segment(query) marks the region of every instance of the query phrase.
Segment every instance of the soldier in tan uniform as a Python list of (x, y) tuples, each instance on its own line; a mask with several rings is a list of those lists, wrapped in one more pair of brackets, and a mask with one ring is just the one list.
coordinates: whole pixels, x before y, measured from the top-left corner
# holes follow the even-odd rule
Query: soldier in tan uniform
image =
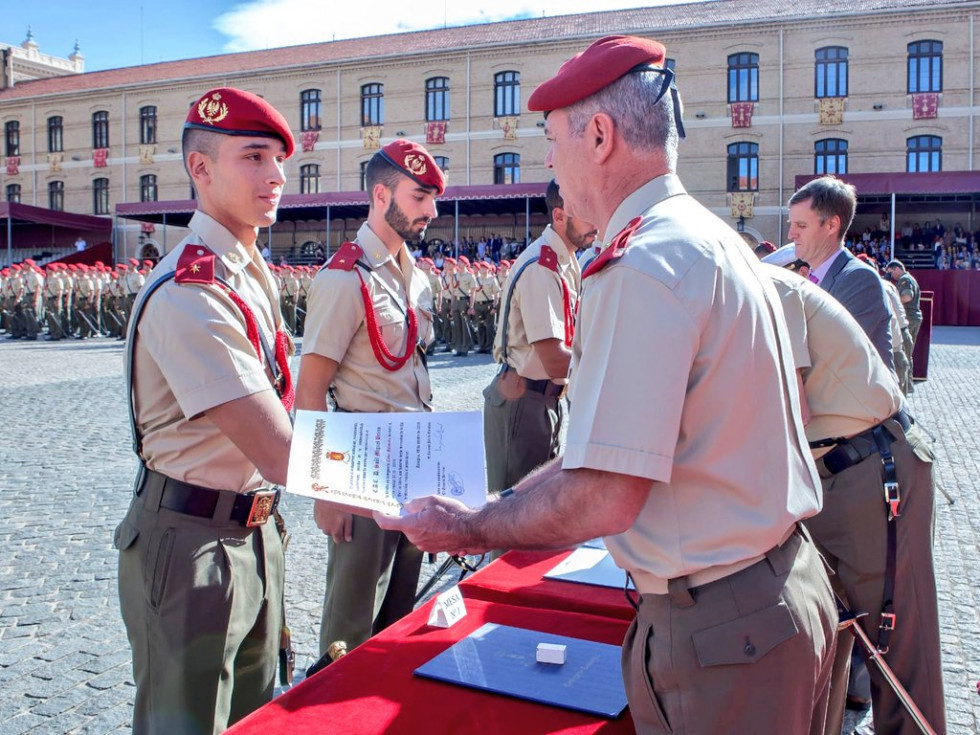
[(472, 272), (469, 260), (464, 256), (459, 256), (451, 283), (452, 309), (452, 346), (453, 354), (457, 356), (467, 356), (473, 347), (473, 342), (470, 319), (472, 309), (471, 298), (476, 286), (476, 280)]
[(114, 538), (120, 555), (119, 584), (122, 615), (132, 647), (136, 694), (133, 733), (219, 733), (272, 698), (281, 640), (284, 560), (280, 534), (271, 518), (280, 494), (272, 483), (285, 484), (291, 433), (292, 386), (287, 364), (293, 346), (283, 328), (276, 285), (255, 244), (258, 230), (273, 225), (284, 184), (283, 163), (294, 151), (293, 137), (286, 119), (260, 97), (233, 88), (212, 89), (190, 106), (182, 138), (184, 162), (198, 196), (189, 236), (160, 262), (136, 301), (129, 323), (127, 366), (135, 449), (141, 461), (133, 501)]
[(29, 340), (36, 340), (41, 331), (41, 325), (43, 317), (43, 293), (44, 283), (43, 272), (32, 259), (26, 259), (25, 267), (21, 269), (21, 281), (22, 285), (21, 302), (21, 307), (24, 323), (24, 333), (23, 338)]
[(535, 468), (558, 456), (563, 412), (561, 399), (567, 388), (576, 307), (581, 286), (581, 275), (574, 255), (576, 248), (595, 241), (596, 229), (592, 224), (566, 214), (557, 183), (553, 179), (547, 187), (545, 196), (550, 222), (542, 234), (515, 261), (502, 295), (500, 325), (494, 344), (494, 358), (501, 368), (484, 391), (484, 430), (489, 491), (497, 493), (512, 486)]
[[(933, 453), (907, 411), (901, 390), (858, 323), (837, 300), (801, 276), (776, 268), (795, 261), (795, 246), (786, 246), (764, 259), (783, 306), (809, 418), (805, 428), (822, 480), (825, 502), (821, 513), (805, 522), (836, 573), (832, 580), (853, 612), (868, 613), (858, 621), (938, 734), (946, 731), (932, 532), (934, 520)], [(876, 667), (870, 667), (874, 732), (910, 735), (920, 732)], [(847, 632), (839, 634), (826, 734), (839, 735), (843, 721), (852, 638)], [(897, 486), (890, 505), (883, 487), (890, 473)]]
[(451, 352), (453, 348), (453, 297), (452, 293), (457, 264), (456, 259), (448, 256), (443, 259), (443, 266), (440, 274), (441, 290), (441, 300), (439, 306), (439, 313), (442, 331), (442, 339), (444, 343), (446, 352)]
[(427, 257), (417, 259), (417, 265), (426, 274), (432, 296), (432, 315), (434, 339), (427, 349), (428, 356), (434, 354), (437, 344), (443, 333), (442, 305), (443, 293), (443, 287), (441, 275), (431, 259)]
[(826, 573), (807, 532), (798, 522), (820, 510), (821, 488), (803, 432), (796, 378), (786, 326), (771, 282), (737, 234), (687, 195), (675, 171), (681, 107), (661, 43), (615, 35), (597, 41), (531, 94), (529, 108), (546, 112), (547, 165), (552, 167), (569, 214), (595, 223), (606, 248), (585, 273), (573, 351), (570, 418), (565, 456), (543, 467), (478, 511), (436, 496), (411, 501), (403, 518), (374, 514), (383, 527), (402, 530), (424, 550), (480, 551), (493, 548), (557, 548), (602, 535), (613, 559), (630, 573), (638, 592), (637, 615), (623, 643), (623, 671), (632, 719), (642, 733), (817, 733), (823, 730), (838, 617)]
[(45, 314), (48, 327), (48, 340), (57, 341), (67, 336), (63, 329), (64, 319), (64, 307), (65, 285), (61, 276), (61, 265), (54, 263), (47, 265), (47, 271), (44, 284), (45, 308)]
[(494, 330), (496, 309), (500, 291), (499, 285), (492, 271), (492, 264), (480, 260), (477, 264), (477, 287), (472, 296), (474, 329), (477, 339), (477, 352), (484, 354), (491, 352), (495, 336)]
[[(444, 191), (445, 177), (428, 152), (419, 145), (401, 139), (382, 148), (368, 163), (366, 177), (371, 207), (354, 243), (345, 243), (315, 278), (308, 299), (309, 309), (297, 395), (298, 409), (364, 412), (415, 412), (431, 410), (432, 395), (424, 352), (433, 338), (431, 293), (427, 277), (415, 264), (406, 243), (417, 244), (436, 213), (435, 197)], [(329, 503), (316, 500), (314, 514), (318, 526), (329, 536), (326, 592), (320, 638), (321, 657), (339, 640), (351, 649), (413, 609), (423, 553), (401, 534), (382, 531), (371, 518), (353, 515)]]

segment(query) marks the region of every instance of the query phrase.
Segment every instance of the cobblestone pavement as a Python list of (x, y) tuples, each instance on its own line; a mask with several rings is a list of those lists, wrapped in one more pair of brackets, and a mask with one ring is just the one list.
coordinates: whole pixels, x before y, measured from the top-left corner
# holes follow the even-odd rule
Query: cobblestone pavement
[[(135, 468), (124, 402), (121, 342), (105, 340), (53, 343), (0, 340), (0, 696), (0, 735), (23, 733), (127, 733), (133, 695), (130, 656), (116, 596), (116, 554), (111, 545), (112, 531), (125, 512)], [(937, 436), (938, 478), (955, 503), (938, 502), (936, 545), (950, 734), (978, 732), (980, 701), (976, 687), (980, 672), (980, 558), (976, 447), (980, 417), (980, 328), (938, 328), (934, 332), (929, 381), (918, 385), (911, 404), (918, 421)], [(294, 537), (287, 556), (287, 606), (300, 670), (315, 661), (327, 544), (312, 522), (309, 499), (286, 496), (282, 508)], [(493, 371), (488, 356), (453, 357), (441, 353), (430, 360), (438, 410), (480, 410), (483, 390)], [(439, 564), (425, 565), (424, 574), (430, 576)], [(447, 575), (437, 590), (456, 580)]]

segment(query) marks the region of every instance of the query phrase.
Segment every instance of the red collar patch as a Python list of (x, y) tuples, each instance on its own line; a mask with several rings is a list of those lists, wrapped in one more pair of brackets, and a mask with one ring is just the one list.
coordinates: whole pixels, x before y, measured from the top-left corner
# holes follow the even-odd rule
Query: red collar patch
[(582, 275), (583, 279), (595, 274), (611, 262), (620, 258), (625, 252), (629, 239), (638, 228), (642, 220), (642, 216), (637, 216), (630, 221), (623, 230), (619, 232), (611, 242), (586, 268)]
[(557, 273), (559, 269), (558, 257), (555, 251), (548, 245), (542, 245), (538, 262), (542, 266), (552, 271)]
[(326, 267), (335, 270), (351, 271), (355, 266), (356, 262), (364, 253), (362, 248), (358, 245), (352, 242), (345, 242), (331, 258)]
[(177, 263), (174, 280), (178, 283), (210, 284), (215, 283), (215, 263), (216, 255), (204, 245), (188, 243), (183, 249)]

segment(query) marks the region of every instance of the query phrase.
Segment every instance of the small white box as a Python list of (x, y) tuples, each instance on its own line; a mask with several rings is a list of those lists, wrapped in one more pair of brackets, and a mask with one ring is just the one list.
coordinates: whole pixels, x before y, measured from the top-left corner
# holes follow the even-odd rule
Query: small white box
[(566, 645), (560, 644), (539, 643), (537, 647), (536, 656), (537, 662), (543, 663), (563, 665), (566, 661)]

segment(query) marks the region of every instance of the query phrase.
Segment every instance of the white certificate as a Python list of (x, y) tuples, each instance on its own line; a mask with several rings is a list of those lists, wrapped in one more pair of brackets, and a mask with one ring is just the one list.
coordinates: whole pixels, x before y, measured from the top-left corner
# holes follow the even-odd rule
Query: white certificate
[(482, 420), (481, 412), (433, 413), (351, 413), (296, 410), (286, 491), (347, 506), (356, 512), (377, 510), (393, 515), (400, 514), (404, 503), (413, 498), (431, 495), (450, 496), (473, 508), (486, 504), (486, 480)]

